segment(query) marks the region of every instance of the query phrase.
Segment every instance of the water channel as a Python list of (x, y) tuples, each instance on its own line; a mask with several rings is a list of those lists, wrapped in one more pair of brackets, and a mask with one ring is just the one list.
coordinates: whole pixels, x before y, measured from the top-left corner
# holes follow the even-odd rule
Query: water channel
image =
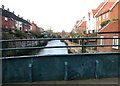
[[(46, 49), (41, 49), (39, 53), (37, 54), (40, 55), (55, 55), (64, 54), (68, 54), (68, 49), (66, 48), (44, 48)], [(50, 40), (46, 46), (48, 47), (49, 45), (49, 47), (52, 46), (66, 46), (66, 44), (65, 43), (60, 41), (61, 40), (52, 40), (51, 42)]]

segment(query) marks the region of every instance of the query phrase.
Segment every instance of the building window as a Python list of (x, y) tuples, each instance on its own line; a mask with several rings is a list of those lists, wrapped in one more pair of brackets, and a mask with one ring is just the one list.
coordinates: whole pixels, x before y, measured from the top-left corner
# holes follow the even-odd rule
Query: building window
[(8, 21), (8, 19), (9, 18), (5, 17), (5, 20)]
[(99, 16), (99, 21), (101, 21), (101, 16)]
[(105, 14), (103, 14), (102, 18), (105, 19)]
[(104, 36), (100, 36), (101, 40), (100, 38), (100, 45), (104, 45), (104, 39), (101, 39), (105, 37)]
[(108, 13), (106, 13), (106, 18), (108, 18)]
[[(118, 46), (114, 46), (114, 45), (118, 45), (118, 39), (113, 39), (113, 43), (111, 44), (113, 44), (112, 48), (117, 49), (118, 49)], [(118, 38), (118, 36), (113, 36), (113, 38)]]

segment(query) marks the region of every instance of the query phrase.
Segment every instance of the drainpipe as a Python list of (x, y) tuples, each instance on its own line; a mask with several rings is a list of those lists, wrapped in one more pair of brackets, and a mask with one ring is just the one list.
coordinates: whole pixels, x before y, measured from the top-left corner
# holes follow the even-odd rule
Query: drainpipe
[(64, 62), (65, 71), (64, 72), (64, 80), (68, 80), (68, 62)]

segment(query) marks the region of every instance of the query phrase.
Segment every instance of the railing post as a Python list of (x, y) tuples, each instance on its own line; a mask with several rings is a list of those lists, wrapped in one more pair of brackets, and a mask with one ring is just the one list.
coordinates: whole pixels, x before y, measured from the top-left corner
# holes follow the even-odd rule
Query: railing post
[(83, 47), (84, 43), (84, 39), (82, 39), (82, 44), (81, 42), (82, 46), (82, 53), (84, 53), (84, 45)]

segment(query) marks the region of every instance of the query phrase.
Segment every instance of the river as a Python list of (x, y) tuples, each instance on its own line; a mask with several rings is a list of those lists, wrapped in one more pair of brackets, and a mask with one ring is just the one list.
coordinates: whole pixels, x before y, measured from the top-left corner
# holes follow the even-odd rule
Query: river
[[(37, 54), (40, 55), (55, 55), (64, 54), (68, 54), (68, 49), (66, 48), (44, 48), (46, 49), (41, 49), (39, 53)], [(65, 43), (60, 41), (61, 40), (51, 40), (53, 41), (49, 41), (47, 45), (46, 46), (46, 47), (51, 46), (66, 46), (66, 44)]]

